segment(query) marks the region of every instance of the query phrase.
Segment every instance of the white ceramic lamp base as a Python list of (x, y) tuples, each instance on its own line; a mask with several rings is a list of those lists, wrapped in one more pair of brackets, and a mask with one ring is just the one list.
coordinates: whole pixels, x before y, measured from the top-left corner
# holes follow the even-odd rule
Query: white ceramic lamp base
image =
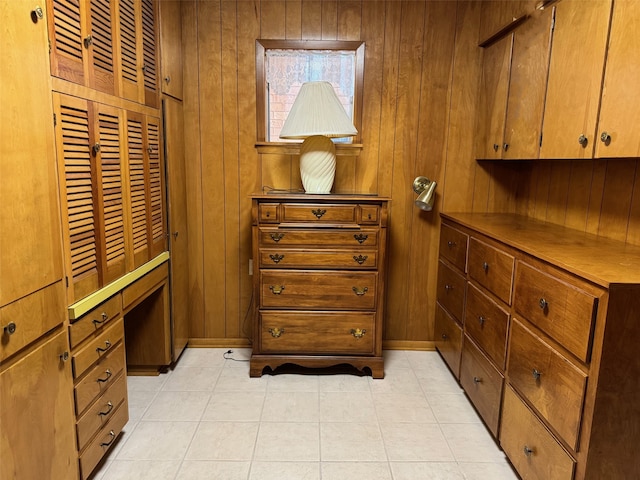
[(303, 186), (306, 193), (313, 194), (330, 194), (334, 180), (336, 160), (335, 153), (335, 146), (331, 139), (322, 135), (315, 135), (306, 138), (302, 144), (300, 150), (300, 170)]

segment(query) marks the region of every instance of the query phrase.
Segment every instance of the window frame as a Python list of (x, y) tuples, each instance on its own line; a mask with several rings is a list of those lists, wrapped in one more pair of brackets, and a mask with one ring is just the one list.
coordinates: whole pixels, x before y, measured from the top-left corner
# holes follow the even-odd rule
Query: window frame
[(267, 115), (266, 107), (267, 101), (266, 74), (266, 51), (272, 49), (295, 50), (347, 50), (355, 52), (355, 77), (353, 115), (353, 122), (359, 134), (353, 138), (353, 143), (347, 144), (336, 144), (337, 150), (353, 148), (361, 148), (363, 97), (364, 69), (364, 53), (365, 43), (361, 41), (307, 40), (280, 40), (256, 39), (256, 95), (257, 147), (272, 147), (281, 146), (290, 151), (299, 150), (300, 142), (282, 142), (266, 141)]

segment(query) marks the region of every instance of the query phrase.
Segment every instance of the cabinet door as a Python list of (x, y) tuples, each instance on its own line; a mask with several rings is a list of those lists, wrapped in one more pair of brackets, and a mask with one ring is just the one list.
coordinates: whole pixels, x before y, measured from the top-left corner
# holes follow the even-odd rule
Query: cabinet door
[(622, 157), (640, 157), (640, 137), (637, 132), (640, 121), (640, 95), (638, 89), (638, 80), (640, 76), (640, 1), (615, 1), (613, 9), (609, 45), (606, 64), (600, 115), (598, 125), (598, 136), (595, 156), (599, 158)]
[(557, 4), (545, 108), (540, 159), (561, 159), (592, 158), (595, 143), (596, 123), (600, 98), (605, 55), (612, 0), (594, 0), (587, 2), (580, 0), (564, 0)]
[(182, 54), (181, 1), (175, 0), (159, 2), (161, 63), (162, 70), (161, 75), (162, 92), (175, 98), (182, 99), (183, 92), (182, 73)]
[(84, 85), (85, 81), (84, 65), (88, 54), (87, 50), (84, 46), (84, 40), (88, 35), (84, 13), (81, 7), (82, 2), (78, 0), (48, 0), (47, 3), (50, 17), (49, 24), (51, 47), (50, 51), (51, 65), (51, 75), (76, 83)]
[(476, 159), (499, 159), (502, 155), (502, 147), (504, 132), (511, 63), (511, 58), (513, 43), (513, 34), (511, 34), (484, 49), (483, 68), (480, 86), (480, 95), (476, 134)]
[(142, 71), (138, 65), (143, 65), (140, 57), (141, 43), (140, 27), (136, 18), (136, 0), (119, 0), (119, 6), (118, 15), (120, 62), (119, 63), (119, 76), (121, 96), (129, 100), (142, 103), (141, 88), (143, 81)]
[(61, 204), (63, 212), (63, 222), (67, 268), (67, 273), (70, 277), (68, 293), (70, 303), (80, 299), (98, 289), (100, 285), (99, 268), (99, 227), (96, 213), (98, 169), (92, 147), (94, 139), (91, 104), (86, 100), (54, 93), (54, 106), (57, 118), (56, 130), (58, 165), (60, 177)]
[(531, 159), (538, 158), (548, 71), (554, 8), (538, 12), (517, 28), (514, 34), (514, 40), (505, 130), (502, 159)]
[(88, 2), (90, 39), (87, 43), (90, 81), (89, 86), (106, 93), (115, 94), (114, 59), (113, 37), (115, 39), (113, 20), (116, 16), (116, 2), (109, 0), (84, 0)]
[(59, 333), (0, 374), (0, 426), (0, 479), (77, 479), (78, 472), (74, 430), (75, 426), (72, 395), (73, 386), (70, 362), (63, 360), (65, 352), (69, 353), (66, 331)]
[(156, 21), (157, 16), (156, 11), (156, 2), (153, 0), (141, 0), (141, 23), (142, 45), (142, 51), (143, 67), (144, 103), (148, 106), (155, 108), (160, 108), (159, 97), (158, 73), (157, 56), (157, 47), (158, 43)]
[(181, 102), (168, 98), (163, 101), (163, 108), (165, 132), (164, 136), (165, 142), (168, 202), (168, 222), (170, 258), (170, 281), (171, 303), (172, 337), (172, 360), (176, 361), (185, 347), (189, 337), (189, 326), (188, 254), (186, 180), (184, 154), (183, 111)]
[(147, 116), (145, 125), (146, 139), (146, 151), (148, 160), (149, 170), (148, 198), (150, 203), (148, 207), (149, 215), (148, 223), (149, 227), (150, 249), (150, 254), (152, 258), (165, 251), (167, 246), (165, 209), (164, 174), (163, 158), (161, 150), (162, 143), (161, 134), (161, 122), (160, 118)]
[[(49, 73), (49, 63), (47, 57), (47, 27), (45, 18), (32, 21), (32, 10), (36, 4), (23, 0), (0, 1), (0, 16), (3, 20), (0, 36), (2, 47), (0, 102), (0, 233), (0, 307), (60, 280), (64, 274), (61, 253), (60, 212), (58, 206), (57, 181)], [(19, 48), (6, 46), (20, 44)]]

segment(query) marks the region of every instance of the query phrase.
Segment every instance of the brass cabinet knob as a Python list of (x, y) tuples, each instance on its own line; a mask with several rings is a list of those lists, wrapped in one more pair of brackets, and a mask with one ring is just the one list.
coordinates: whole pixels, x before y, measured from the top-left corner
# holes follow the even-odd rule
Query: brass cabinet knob
[(92, 44), (93, 40), (91, 35), (88, 35), (88, 36), (84, 38), (83, 43), (85, 48), (89, 48)]
[(68, 360), (70, 356), (68, 351), (66, 351), (59, 355), (60, 360), (63, 362), (69, 361)]
[(540, 298), (539, 303), (539, 307), (543, 310), (547, 309), (549, 304), (548, 303), (545, 298)]
[(525, 445), (523, 449), (524, 454), (527, 456), (531, 456), (534, 452), (534, 450), (526, 445)]
[(449, 291), (454, 289), (454, 287), (453, 286), (449, 284), (445, 284), (445, 286), (444, 287), (446, 292), (450, 292)]
[(453, 248), (453, 247), (457, 246), (457, 243), (454, 241), (449, 241), (448, 240), (447, 245), (449, 248)]
[(481, 314), (478, 318), (478, 320), (481, 326), (483, 326), (486, 320), (487, 319), (483, 316)]
[(503, 146), (504, 151), (507, 151), (509, 147), (509, 144), (508, 143), (504, 143)]
[(100, 143), (97, 143), (92, 146), (92, 152), (94, 156), (98, 154), (96, 153), (99, 153), (101, 149)]
[(11, 322), (4, 327), (3, 326), (3, 331), (8, 335), (12, 335), (16, 332), (17, 326), (15, 323), (16, 322)]
[(169, 84), (171, 80), (171, 78), (168, 74), (164, 79), (167, 84)]
[(610, 143), (611, 139), (611, 135), (605, 131), (603, 131), (600, 137), (601, 141), (607, 145)]
[(487, 272), (489, 268), (489, 264), (487, 262), (483, 262), (482, 267), (482, 269), (486, 272)]
[(36, 23), (44, 18), (44, 14), (43, 10), (40, 6), (36, 6), (32, 12), (31, 11), (31, 16), (33, 23)]
[(539, 380), (542, 373), (536, 369), (534, 368), (532, 371), (532, 376), (536, 381)]
[(587, 137), (583, 134), (581, 134), (578, 139), (578, 143), (583, 147), (586, 147), (588, 143), (588, 141)]
[(448, 336), (444, 333), (442, 333), (441, 336), (442, 339), (446, 341), (448, 338)]
[(499, 149), (499, 144), (493, 144), (493, 148), (495, 152), (496, 150), (496, 153)]
[(474, 385), (475, 383), (476, 385), (480, 383), (482, 383), (482, 381), (483, 381), (481, 377), (477, 377), (475, 375), (473, 378)]

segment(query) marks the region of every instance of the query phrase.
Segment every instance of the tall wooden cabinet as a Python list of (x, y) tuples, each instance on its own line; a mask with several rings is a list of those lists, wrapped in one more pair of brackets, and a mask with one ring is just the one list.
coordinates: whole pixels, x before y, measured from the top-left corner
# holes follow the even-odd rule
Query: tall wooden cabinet
[[(633, 461), (635, 441), (640, 427), (640, 410), (635, 399), (639, 393), (640, 361), (636, 353), (638, 339), (637, 312), (640, 308), (640, 248), (516, 215), (460, 213), (443, 215), (441, 255), (447, 255), (449, 242), (468, 238), (465, 272), (466, 289), (462, 343), (460, 350), (437, 346), (452, 370), (460, 363), (460, 384), (522, 478), (537, 480), (575, 480), (613, 478), (637, 478), (640, 474), (640, 463)], [(447, 285), (451, 281), (441, 273), (438, 282)]]
[(0, 31), (2, 49), (0, 103), (0, 273), (0, 479), (29, 478), (78, 478), (74, 442), (72, 382), (68, 340), (63, 326), (65, 301), (60, 223), (49, 74), (46, 10), (24, 0), (0, 2), (0, 16), (5, 24)]

